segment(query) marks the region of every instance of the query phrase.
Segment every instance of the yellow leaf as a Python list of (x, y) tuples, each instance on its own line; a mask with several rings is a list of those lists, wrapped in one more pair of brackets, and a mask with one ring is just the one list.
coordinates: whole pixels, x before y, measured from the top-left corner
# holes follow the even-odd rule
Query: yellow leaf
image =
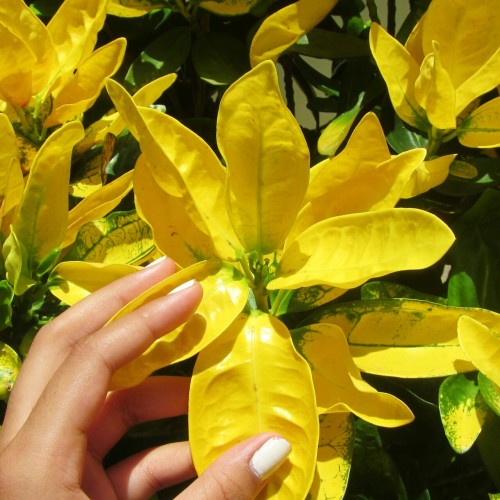
[(463, 83), (456, 90), (456, 111), (457, 116), (465, 110), (469, 104), (473, 102), (477, 98), (489, 91), (495, 88), (500, 80), (500, 48), (498, 48), (494, 54), (473, 74)]
[(333, 413), (320, 415), (320, 434), (316, 467), (316, 472), (310, 492), (310, 497), (316, 500), (324, 500), (343, 499), (346, 490), (351, 466), (355, 433), (353, 418), (351, 414), (347, 413)]
[(460, 125), (457, 131), (457, 135), (460, 143), (467, 147), (480, 148), (500, 147), (500, 96), (485, 103), (472, 112)]
[[(119, 113), (112, 113), (97, 121), (87, 128), (85, 138), (75, 147), (75, 154), (81, 154), (86, 151), (97, 143), (103, 142), (108, 133), (118, 136), (126, 127)], [(150, 82), (139, 89), (132, 98), (134, 102), (137, 106), (149, 106), (155, 102), (175, 81), (177, 76), (176, 74), (169, 74)]]
[(401, 195), (402, 198), (410, 198), (419, 195), (439, 185), (445, 181), (449, 173), (450, 167), (456, 156), (456, 154), (449, 155), (441, 156), (434, 159), (422, 162), (413, 173), (407, 183)]
[(0, 158), (0, 200), (2, 202), (7, 193), (7, 185), (9, 174), (13, 160), (17, 159), (18, 154), (16, 138), (16, 135), (9, 119), (5, 114), (0, 113), (0, 135), (1, 139)]
[[(149, 129), (181, 176), (186, 189), (209, 232), (218, 255), (224, 260), (233, 261), (240, 257), (243, 253), (227, 213), (225, 199), (226, 177), (226, 171), (215, 154), (204, 140), (172, 117), (151, 109), (141, 108), (141, 114)], [(167, 186), (162, 183), (161, 176), (157, 176), (157, 181), (168, 190)], [(207, 191), (211, 192), (210, 196), (206, 196)]]
[(369, 112), (358, 125), (344, 150), (334, 158), (322, 162), (311, 169), (311, 177), (304, 205), (288, 238), (287, 244), (299, 234), (317, 222), (335, 216), (393, 208), (399, 200), (408, 180), (424, 159), (427, 152), (423, 149), (412, 149), (394, 157), (390, 155), (383, 132), (376, 116)]
[(165, 1), (145, 0), (110, 0), (107, 5), (107, 10), (108, 14), (120, 17), (137, 17), (142, 16), (153, 10), (166, 7)]
[(414, 209), (402, 209), (398, 208), (334, 217), (317, 223), (306, 230), (287, 246), (280, 260), (275, 279), (268, 284), (268, 290), (283, 289), (290, 289), (321, 284), (343, 288), (353, 288), (360, 285), (369, 279), (388, 274), (396, 271), (427, 268), (441, 258), (455, 240), (453, 234), (446, 224), (430, 213)]
[(478, 370), (480, 371), (496, 384), (500, 386), (500, 367), (499, 363), (500, 355), (500, 336), (498, 333), (500, 323), (496, 323), (493, 328), (481, 323), (479, 318), (478, 320), (467, 315), (460, 318), (458, 322), (458, 336), (461, 346), (464, 351), (470, 358)]
[(194, 463), (198, 473), (202, 473), (211, 462), (233, 445), (258, 432), (274, 430), (290, 441), (293, 447), (289, 458), (271, 477), (257, 499), (305, 498), (313, 479), (316, 460), (319, 426), (315, 406), (314, 390), (308, 365), (295, 351), (288, 329), (275, 318), (258, 311), (252, 311), (251, 315), (242, 314), (228, 329), (199, 354), (193, 374), (190, 392), (189, 425), (190, 442)]
[(271, 253), (281, 246), (295, 219), (303, 200), (309, 180), (309, 151), (299, 125), (281, 98), (275, 66), (270, 62), (264, 62), (242, 77), (227, 90), (221, 102), (217, 125), (217, 141), (227, 166), (226, 203), (229, 217), (242, 244), (247, 252), (257, 251), (261, 255)]
[(415, 98), (418, 103), (426, 112), (427, 118), (432, 125), (439, 129), (456, 129), (455, 99), (455, 90), (451, 80), (450, 76), (444, 67), (441, 59), (440, 48), (436, 41), (433, 45), (433, 52), (428, 54), (425, 58), (420, 69), (420, 74), (415, 82)]
[[(500, 46), (500, 17), (496, 0), (485, 0), (481, 2), (470, 2), (466, 0), (459, 0), (451, 3), (450, 0), (434, 0), (431, 4), (421, 20), (422, 24), (421, 42), (424, 54), (432, 53), (433, 42), (437, 42), (441, 46), (443, 62), (456, 89), (487, 62)], [(498, 78), (492, 85), (489, 90), (498, 83)]]
[(3, 245), (2, 252), (5, 263), (5, 268), (7, 281), (12, 285), (13, 290), (16, 295), (21, 295), (37, 282), (32, 278), (33, 272), (33, 267), (30, 262), (30, 254), (19, 240), (12, 225), (9, 234)]
[(182, 267), (187, 267), (197, 262), (211, 258), (217, 259), (217, 255), (213, 242), (206, 229), (197, 222), (198, 218), (192, 197), (187, 196), (175, 196), (163, 190), (161, 185), (157, 181), (150, 166), (141, 155), (136, 163), (134, 171), (134, 187), (136, 208), (141, 216), (152, 228), (155, 241), (158, 247), (163, 253), (168, 255)]
[(165, 295), (175, 287), (193, 278), (199, 281), (203, 289), (203, 298), (195, 314), (187, 323), (154, 342), (141, 356), (116, 372), (112, 381), (112, 388), (123, 388), (138, 384), (154, 371), (171, 364), (190, 358), (208, 347), (234, 320), (242, 310), (248, 299), (249, 288), (245, 278), (237, 273), (234, 268), (214, 262), (201, 262), (182, 270), (156, 285), (130, 303), (112, 318), (112, 321), (135, 309), (146, 302)]
[[(21, 87), (29, 84), (33, 94), (40, 92), (50, 80), (57, 66), (57, 55), (51, 38), (46, 27), (27, 5), (23, 0), (10, 0), (6, 2), (0, 2), (0, 25), (3, 25), (22, 42), (34, 57), (29, 64), (23, 64), (20, 52), (13, 58), (8, 57), (8, 48), (12, 41), (3, 32), (0, 36), (2, 43), (2, 55), (8, 58), (8, 67), (1, 66), (0, 75), (6, 75), (11, 68), (24, 68), (26, 83), (20, 77), (16, 84)], [(31, 91), (26, 100), (26, 104), (31, 96)]]
[(55, 267), (50, 276), (49, 280), (51, 293), (64, 303), (71, 305), (75, 304), (97, 290), (126, 275), (136, 272), (141, 268), (124, 264), (106, 264), (86, 262), (62, 262)]
[(78, 71), (69, 79), (64, 81), (63, 85), (52, 89), (54, 98), (51, 113), (43, 125), (48, 128), (70, 120), (90, 108), (99, 95), (105, 83), (106, 78), (110, 77), (117, 71), (121, 64), (125, 52), (126, 42), (125, 38), (118, 38), (94, 52), (78, 67)]
[(213, 13), (228, 16), (239, 15), (248, 13), (258, 2), (260, 0), (221, 0), (217, 1), (209, 0), (202, 0), (199, 4), (200, 7)]
[(406, 299), (391, 299), (389, 300), (366, 300), (341, 304), (314, 316), (311, 321), (331, 323), (340, 326), (346, 335), (354, 361), (361, 371), (379, 375), (409, 378), (436, 377), (477, 370), (471, 360), (461, 348), (457, 334), (457, 324), (460, 317), (465, 314), (490, 327), (498, 324), (500, 315), (484, 309), (450, 307), (426, 301)]
[(250, 59), (253, 67), (266, 60), (276, 61), (283, 51), (292, 45), (306, 33), (316, 26), (332, 9), (339, 0), (300, 0), (292, 4), (281, 9), (267, 17), (261, 25), (253, 39), (250, 50)]
[(319, 413), (333, 413), (350, 411), (359, 417), (375, 425), (386, 427), (397, 427), (411, 422), (414, 418), (410, 409), (400, 400), (389, 394), (379, 392), (362, 379), (359, 371), (352, 359), (344, 332), (336, 325), (324, 323), (308, 326), (294, 331), (295, 341), (298, 350), (310, 364), (316, 395), (316, 402)]
[(478, 384), (474, 377), (467, 378), (463, 373), (446, 378), (440, 387), (439, 394), (439, 406), (440, 414), (446, 436), (453, 449), (458, 453), (464, 453), (470, 449), (476, 440), (490, 411), (480, 392)]
[(30, 67), (33, 67), (36, 61), (36, 57), (26, 44), (6, 27), (0, 24), (0, 38), (2, 41), (2, 50), (0, 50), (0, 98), (15, 107), (23, 107), (29, 104), (32, 93), (32, 84)]
[(58, 129), (47, 139), (38, 152), (31, 168), (18, 215), (15, 220), (13, 226), (20, 243), (28, 252), (29, 268), (34, 269), (35, 263), (39, 262), (51, 251), (61, 244), (66, 231), (68, 216), (68, 189), (72, 150), (75, 143), (83, 137), (83, 126), (77, 122), (71, 122)]
[(419, 67), (405, 47), (392, 37), (377, 23), (373, 23), (370, 30), (370, 45), (373, 55), (387, 85), (391, 101), (398, 116), (407, 123), (422, 130), (426, 130), (428, 126), (425, 117), (425, 113), (420, 107), (415, 97), (414, 86), (419, 74)]
[(53, 41), (59, 63), (58, 76), (73, 72), (92, 52), (97, 40), (97, 35), (104, 23), (106, 15), (106, 5), (108, 0), (65, 0), (46, 26)]
[(333, 156), (336, 152), (347, 136), (352, 125), (356, 119), (360, 111), (362, 100), (361, 98), (357, 104), (352, 108), (336, 117), (330, 122), (322, 132), (318, 140), (318, 151), (321, 155), (328, 156)]
[(16, 217), (22, 198), (25, 186), (22, 172), (17, 158), (13, 158), (8, 172), (4, 178), (5, 194), (0, 210), (0, 231), (4, 236), (8, 235), (10, 226)]
[(133, 170), (124, 174), (110, 183), (104, 186), (84, 199), (71, 210), (68, 215), (68, 222), (65, 236), (61, 246), (63, 248), (69, 245), (75, 240), (77, 232), (85, 223), (102, 217), (108, 213), (119, 204), (119, 203), (132, 188)]
[(97, 262), (105, 264), (137, 264), (145, 261), (156, 248), (150, 227), (133, 211), (129, 212), (115, 212), (105, 218), (86, 223), (81, 227), (69, 253), (65, 255), (65, 260), (74, 261), (80, 261)]

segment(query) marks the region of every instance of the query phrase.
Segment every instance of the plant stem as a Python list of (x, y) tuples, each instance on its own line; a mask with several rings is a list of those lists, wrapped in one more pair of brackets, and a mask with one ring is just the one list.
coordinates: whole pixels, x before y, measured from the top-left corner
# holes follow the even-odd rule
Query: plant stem
[(280, 289), (277, 294), (275, 299), (270, 310), (270, 314), (276, 316), (278, 312), (280, 306), (283, 301), (292, 291), (288, 290)]
[(426, 159), (429, 159), (436, 155), (442, 143), (443, 139), (444, 132), (441, 130), (433, 127), (428, 135), (427, 154)]

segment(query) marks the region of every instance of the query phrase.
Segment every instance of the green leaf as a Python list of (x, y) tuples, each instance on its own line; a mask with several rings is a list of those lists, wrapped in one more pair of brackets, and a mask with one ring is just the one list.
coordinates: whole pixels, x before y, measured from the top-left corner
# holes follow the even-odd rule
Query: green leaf
[(228, 85), (232, 83), (250, 69), (250, 65), (248, 55), (248, 49), (237, 39), (229, 34), (221, 32), (209, 32), (196, 39), (193, 45), (191, 56), (196, 71), (201, 79), (213, 85)]
[(442, 421), (446, 436), (452, 448), (458, 453), (464, 453), (469, 450), (474, 443), (480, 433), (488, 412), (488, 408), (479, 391), (479, 387), (476, 380), (475, 376), (460, 374), (448, 377), (441, 385), (439, 392), (439, 408)]
[(477, 442), (481, 457), (494, 483), (497, 490), (500, 490), (500, 455), (498, 452), (498, 443), (500, 443), (500, 419), (496, 417), (486, 421), (478, 438)]
[(288, 459), (271, 477), (257, 497), (258, 499), (305, 498), (313, 479), (318, 442), (319, 427), (310, 370), (305, 360), (295, 351), (288, 329), (275, 318), (259, 311), (252, 311), (250, 317), (242, 313), (227, 330), (198, 355), (194, 371), (190, 392), (189, 432), (194, 464), (200, 475), (212, 461), (233, 445), (258, 432), (273, 430), (278, 432), (292, 444), (292, 451)]
[(387, 136), (387, 141), (392, 148), (398, 153), (417, 148), (426, 148), (427, 140), (424, 136), (417, 131), (408, 127), (398, 116), (394, 116), (394, 126), (390, 133)]
[(341, 33), (315, 28), (302, 37), (298, 42), (291, 46), (288, 50), (303, 55), (313, 57), (331, 59), (342, 59), (356, 57), (366, 57), (370, 55), (370, 49), (367, 41), (357, 37)]
[(490, 408), (500, 417), (500, 387), (484, 375), (483, 373), (479, 372), (478, 377), (479, 388), (482, 396)]
[(125, 81), (130, 89), (134, 90), (138, 90), (146, 84), (160, 77), (174, 72), (183, 65), (188, 56), (191, 49), (191, 30), (187, 27), (181, 26), (173, 28), (156, 38), (150, 45), (145, 48), (134, 62), (130, 66), (125, 77)]
[(500, 311), (500, 288), (498, 284), (500, 280), (500, 233), (498, 229), (500, 222), (500, 191), (488, 189), (468, 211), (454, 221), (451, 226), (457, 238), (456, 242), (450, 253), (452, 270), (451, 278), (460, 273), (466, 273), (475, 286), (475, 291), (479, 306), (496, 311)]
[(12, 326), (12, 301), (14, 297), (14, 292), (10, 283), (6, 280), (2, 280), (0, 283), (0, 332)]
[(361, 298), (364, 300), (383, 299), (402, 298), (407, 298), (421, 300), (438, 303), (445, 305), (448, 303), (444, 298), (420, 292), (404, 285), (397, 283), (382, 281), (372, 281), (361, 286)]
[(87, 223), (80, 230), (70, 251), (65, 257), (65, 261), (81, 261), (96, 262), (106, 264), (134, 264), (141, 261), (154, 250), (155, 246), (150, 226), (139, 217), (135, 211), (128, 212), (114, 212), (105, 218)]
[(21, 360), (15, 351), (8, 345), (0, 341), (0, 400), (7, 401), (21, 366)]

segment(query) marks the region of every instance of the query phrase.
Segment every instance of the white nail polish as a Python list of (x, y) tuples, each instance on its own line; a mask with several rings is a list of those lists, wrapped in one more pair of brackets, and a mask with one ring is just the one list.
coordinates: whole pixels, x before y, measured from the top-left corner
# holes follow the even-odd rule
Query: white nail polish
[(260, 479), (265, 479), (283, 463), (290, 453), (292, 448), (289, 442), (283, 438), (273, 437), (266, 442), (260, 449), (255, 452), (250, 461), (250, 467)]
[(168, 295), (171, 295), (179, 292), (188, 288), (192, 286), (196, 283), (196, 279), (192, 279), (178, 286), (168, 293)]
[(166, 256), (162, 256), (157, 259), (146, 265), (147, 268), (152, 267), (166, 260), (167, 257)]

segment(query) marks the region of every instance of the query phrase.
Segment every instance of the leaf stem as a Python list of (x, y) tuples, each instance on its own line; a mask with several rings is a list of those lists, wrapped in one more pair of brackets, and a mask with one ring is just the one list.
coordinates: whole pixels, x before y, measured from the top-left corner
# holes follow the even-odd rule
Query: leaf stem
[(290, 290), (280, 289), (277, 294), (273, 302), (272, 306), (270, 310), (270, 314), (276, 316), (282, 303), (284, 299), (288, 297), (292, 291)]

